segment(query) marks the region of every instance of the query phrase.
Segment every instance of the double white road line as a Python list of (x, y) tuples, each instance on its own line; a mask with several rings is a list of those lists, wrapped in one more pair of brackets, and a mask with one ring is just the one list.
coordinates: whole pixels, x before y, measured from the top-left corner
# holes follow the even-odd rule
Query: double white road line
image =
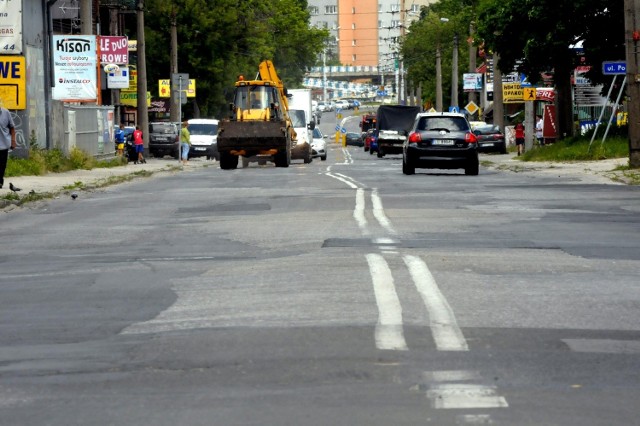
[[(401, 255), (404, 262), (429, 314), (431, 331), (438, 351), (468, 351), (468, 345), (456, 321), (454, 313), (439, 288), (427, 265), (420, 257), (412, 255)], [(375, 336), (376, 346), (384, 350), (407, 350), (408, 347), (404, 337), (402, 307), (397, 294), (392, 272), (383, 254), (371, 253), (366, 255), (379, 313)], [(331, 172), (330, 167), (326, 175), (342, 182), (356, 190), (353, 217), (364, 236), (371, 236), (371, 231), (365, 214), (366, 208), (366, 191), (363, 184), (344, 174)], [(376, 238), (373, 242), (390, 241), (397, 233), (384, 211), (382, 201), (378, 194), (377, 189), (373, 188), (370, 192), (372, 214), (380, 226), (391, 238)], [(386, 250), (384, 254), (391, 254)]]

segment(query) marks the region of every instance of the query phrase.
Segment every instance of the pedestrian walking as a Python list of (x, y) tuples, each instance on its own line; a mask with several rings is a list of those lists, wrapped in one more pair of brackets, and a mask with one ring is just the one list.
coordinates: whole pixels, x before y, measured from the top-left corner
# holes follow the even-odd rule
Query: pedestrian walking
[(543, 132), (543, 121), (541, 116), (537, 114), (536, 119), (536, 124), (535, 128), (536, 134), (536, 138), (539, 146), (543, 146), (544, 145)]
[(525, 141), (525, 127), (522, 122), (518, 122), (514, 127), (515, 133), (515, 139), (517, 150), (517, 155), (519, 156), (524, 153)]
[(114, 138), (116, 146), (118, 156), (121, 157), (124, 155), (125, 138), (124, 125), (125, 124), (121, 123), (118, 128), (115, 132)]
[(136, 126), (133, 135), (133, 139), (137, 155), (137, 160), (133, 164), (142, 164), (147, 162), (143, 155), (144, 151), (143, 138), (143, 134), (139, 127), (140, 126)]
[(188, 121), (184, 120), (182, 123), (182, 127), (180, 133), (180, 142), (181, 158), (183, 165), (187, 164), (190, 147), (191, 143), (190, 142), (190, 133), (188, 129)]
[(4, 176), (8, 159), (8, 154), (10, 149), (16, 149), (16, 141), (15, 126), (10, 112), (5, 108), (0, 106), (0, 188), (2, 188), (4, 183)]

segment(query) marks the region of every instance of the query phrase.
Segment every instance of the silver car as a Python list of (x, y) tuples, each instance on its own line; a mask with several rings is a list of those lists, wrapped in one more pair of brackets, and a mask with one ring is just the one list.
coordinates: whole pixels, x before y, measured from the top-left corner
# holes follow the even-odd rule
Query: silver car
[(313, 137), (311, 145), (312, 153), (313, 158), (320, 157), (322, 161), (326, 161), (327, 157), (326, 140), (327, 136), (323, 135), (319, 128), (315, 127), (313, 131)]

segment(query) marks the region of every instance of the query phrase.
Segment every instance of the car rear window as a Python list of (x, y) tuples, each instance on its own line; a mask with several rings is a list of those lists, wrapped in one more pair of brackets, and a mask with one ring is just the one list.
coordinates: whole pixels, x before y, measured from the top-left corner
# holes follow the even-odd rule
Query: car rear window
[(199, 135), (214, 136), (217, 134), (218, 126), (217, 124), (209, 124), (193, 123), (189, 123), (188, 128), (190, 135)]
[(491, 126), (484, 126), (476, 127), (474, 130), (475, 133), (483, 135), (501, 133), (499, 129), (499, 126), (493, 126), (489, 125)]
[(163, 134), (169, 134), (176, 133), (176, 127), (174, 124), (170, 123), (151, 123), (150, 126), (150, 133)]
[(462, 117), (434, 116), (436, 117), (420, 117), (417, 129), (420, 130), (438, 130), (442, 129), (450, 131), (469, 131), (469, 125), (466, 119)]

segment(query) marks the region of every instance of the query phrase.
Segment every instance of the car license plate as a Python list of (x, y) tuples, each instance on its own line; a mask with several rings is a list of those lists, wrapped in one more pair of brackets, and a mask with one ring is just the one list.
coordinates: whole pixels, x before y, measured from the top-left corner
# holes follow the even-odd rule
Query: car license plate
[(483, 146), (489, 147), (493, 147), (494, 145), (494, 143), (484, 143)]
[(440, 140), (435, 140), (435, 138), (432, 142), (432, 145), (448, 146), (452, 146), (455, 145), (455, 140), (446, 139)]
[(204, 151), (207, 149), (204, 147), (195, 147), (194, 150), (197, 151)]

